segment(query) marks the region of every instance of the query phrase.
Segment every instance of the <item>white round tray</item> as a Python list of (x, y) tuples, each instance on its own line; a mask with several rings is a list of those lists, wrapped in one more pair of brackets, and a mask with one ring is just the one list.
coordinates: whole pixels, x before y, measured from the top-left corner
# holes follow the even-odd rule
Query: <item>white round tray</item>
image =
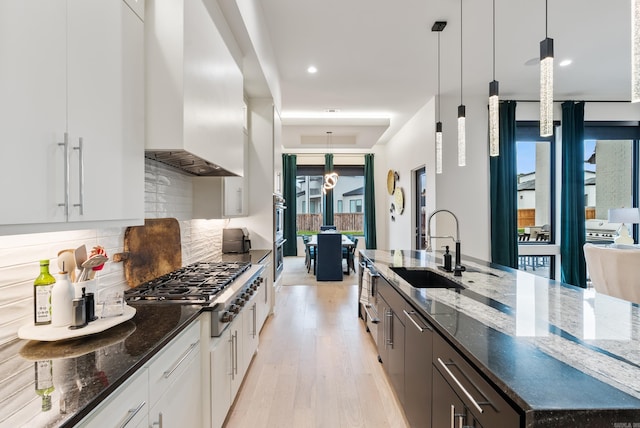
[(126, 321), (132, 318), (136, 314), (136, 309), (125, 304), (123, 315), (98, 319), (87, 324), (85, 327), (77, 329), (71, 329), (67, 326), (63, 327), (54, 327), (51, 325), (37, 325), (31, 324), (20, 327), (18, 331), (18, 337), (22, 339), (45, 341), (55, 341), (85, 336), (101, 332)]

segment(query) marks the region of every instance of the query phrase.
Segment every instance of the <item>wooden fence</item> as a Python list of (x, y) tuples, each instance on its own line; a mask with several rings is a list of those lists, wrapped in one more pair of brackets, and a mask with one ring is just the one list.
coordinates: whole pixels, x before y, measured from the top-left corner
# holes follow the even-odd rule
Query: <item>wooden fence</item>
[[(532, 226), (536, 226), (535, 221), (535, 209), (519, 209), (517, 217), (518, 227), (519, 228), (527, 227)], [(586, 220), (595, 218), (595, 208), (591, 207), (587, 207), (585, 210), (585, 218)]]
[[(339, 231), (357, 231), (362, 232), (364, 231), (363, 222), (363, 213), (334, 213), (334, 224)], [(297, 231), (318, 231), (323, 223), (322, 218), (322, 214), (297, 214)]]

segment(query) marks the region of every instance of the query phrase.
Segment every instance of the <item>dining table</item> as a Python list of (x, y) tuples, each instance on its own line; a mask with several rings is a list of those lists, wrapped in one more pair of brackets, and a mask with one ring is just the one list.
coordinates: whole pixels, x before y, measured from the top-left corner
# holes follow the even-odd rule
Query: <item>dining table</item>
[[(355, 246), (354, 241), (349, 238), (345, 235), (341, 233), (341, 243), (343, 248), (346, 248), (347, 252), (347, 269), (344, 273), (348, 275), (350, 274), (349, 266), (354, 266), (354, 259), (353, 261), (354, 253), (352, 250)], [(307, 247), (317, 247), (317, 234), (311, 236), (309, 240), (306, 244)], [(323, 233), (340, 233), (333, 231), (328, 231), (326, 232), (320, 232)]]

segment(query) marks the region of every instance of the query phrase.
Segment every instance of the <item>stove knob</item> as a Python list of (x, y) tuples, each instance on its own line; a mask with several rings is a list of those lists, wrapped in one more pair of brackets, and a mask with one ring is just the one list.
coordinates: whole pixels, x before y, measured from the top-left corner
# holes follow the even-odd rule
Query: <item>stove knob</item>
[(235, 317), (233, 313), (228, 312), (224, 312), (221, 317), (221, 322), (228, 323), (232, 321)]
[[(240, 298), (236, 300), (236, 304), (240, 307), (243, 307), (245, 304), (245, 300), (241, 298)], [(238, 309), (239, 311), (239, 308)]]
[(260, 284), (255, 282), (249, 287), (254, 291), (257, 290), (259, 288)]
[(234, 313), (234, 314), (238, 314), (240, 310), (240, 306), (233, 304), (230, 309), (230, 311)]

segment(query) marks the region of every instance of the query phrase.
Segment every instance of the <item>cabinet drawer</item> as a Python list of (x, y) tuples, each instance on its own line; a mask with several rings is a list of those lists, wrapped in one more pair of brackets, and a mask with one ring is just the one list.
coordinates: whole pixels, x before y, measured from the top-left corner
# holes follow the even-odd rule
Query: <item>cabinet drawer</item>
[(402, 314), (402, 309), (406, 306), (406, 301), (384, 278), (380, 277), (381, 278), (377, 281), (378, 285), (378, 294), (381, 295), (394, 312), (398, 314)]
[(78, 427), (129, 427), (134, 428), (147, 423), (147, 416), (149, 408), (147, 400), (147, 369), (141, 369), (108, 397), (103, 404), (79, 423)]
[(150, 405), (153, 406), (162, 395), (182, 374), (195, 354), (200, 353), (200, 321), (197, 320), (169, 343), (152, 361), (149, 366), (149, 393)]
[[(475, 419), (484, 427), (519, 427), (520, 415), (503, 399), (495, 388), (481, 376), (479, 372), (474, 368), (451, 346), (439, 334), (434, 334), (433, 341), (433, 365), (439, 372)], [(434, 390), (434, 394), (439, 393)]]

